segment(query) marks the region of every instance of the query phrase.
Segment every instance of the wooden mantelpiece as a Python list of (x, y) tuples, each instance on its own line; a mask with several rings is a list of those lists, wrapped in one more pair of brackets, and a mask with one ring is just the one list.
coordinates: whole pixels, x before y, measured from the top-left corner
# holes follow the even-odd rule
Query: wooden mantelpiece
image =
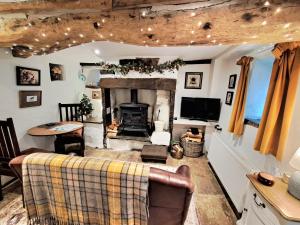
[(100, 88), (119, 89), (117, 88), (138, 89), (161, 90), (165, 90), (172, 91), (176, 90), (176, 79), (160, 78), (104, 78), (100, 79)]

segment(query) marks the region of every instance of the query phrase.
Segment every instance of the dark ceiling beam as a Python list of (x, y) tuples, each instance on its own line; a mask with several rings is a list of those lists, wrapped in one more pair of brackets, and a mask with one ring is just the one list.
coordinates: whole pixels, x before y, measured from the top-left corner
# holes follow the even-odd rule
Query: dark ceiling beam
[[(160, 5), (176, 5), (183, 4), (198, 3), (202, 1), (196, 0), (153, 0), (112, 0), (112, 5), (113, 9), (127, 9), (140, 8), (153, 6)], [(215, 1), (221, 1), (219, 0), (212, 0)]]

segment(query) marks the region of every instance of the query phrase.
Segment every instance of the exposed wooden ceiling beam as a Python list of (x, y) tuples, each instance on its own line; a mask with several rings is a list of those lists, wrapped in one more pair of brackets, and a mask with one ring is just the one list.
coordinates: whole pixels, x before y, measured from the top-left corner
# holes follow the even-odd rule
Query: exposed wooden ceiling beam
[[(128, 9), (137, 8), (148, 7), (158, 5), (171, 5), (186, 4), (203, 2), (204, 1), (194, 0), (151, 0), (112, 0), (112, 5), (113, 9)], [(218, 0), (211, 0), (213, 1), (217, 1), (221, 2)]]
[[(7, 18), (0, 21), (0, 47), (12, 47), (14, 55), (20, 57), (27, 57), (33, 54), (46, 54), (76, 45), (93, 41), (107, 40), (117, 42), (149, 46), (205, 45), (257, 43), (272, 43), (296, 40), (300, 40), (300, 2), (296, 0), (277, 0), (269, 1), (270, 5), (265, 5), (265, 1), (259, 0), (232, 0), (190, 1), (192, 4), (186, 4), (186, 0), (169, 1), (147, 0), (129, 1), (121, 0), (88, 0), (84, 1), (53, 2), (31, 3), (31, 11), (28, 4), (26, 9), (21, 10), (21, 6), (16, 7), (19, 13), (25, 11), (30, 15), (26, 18)], [(40, 4), (50, 4), (49, 12), (55, 13), (59, 12), (59, 16), (34, 17), (43, 13), (46, 7), (36, 6)], [(14, 14), (15, 10), (5, 9), (0, 5), (0, 10)], [(153, 4), (145, 10), (138, 7)], [(110, 9), (111, 5), (117, 5), (118, 10)], [(100, 9), (95, 5), (103, 5), (105, 10)], [(83, 12), (78, 12), (82, 6)]]
[(100, 11), (111, 10), (112, 5), (111, 0), (88, 0), (80, 1), (76, 0), (56, 1), (44, 1), (30, 1), (14, 3), (0, 3), (0, 14), (19, 13), (26, 13), (31, 14), (45, 12), (61, 11), (66, 10), (64, 11), (79, 10), (94, 10), (96, 9)]

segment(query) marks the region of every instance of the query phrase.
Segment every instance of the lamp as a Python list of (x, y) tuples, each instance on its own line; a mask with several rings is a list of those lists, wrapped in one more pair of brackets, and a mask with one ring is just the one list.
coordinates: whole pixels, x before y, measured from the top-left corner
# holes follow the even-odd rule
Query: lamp
[(289, 163), (293, 168), (297, 170), (297, 171), (293, 173), (289, 180), (288, 185), (288, 192), (296, 198), (300, 200), (300, 146), (291, 159)]

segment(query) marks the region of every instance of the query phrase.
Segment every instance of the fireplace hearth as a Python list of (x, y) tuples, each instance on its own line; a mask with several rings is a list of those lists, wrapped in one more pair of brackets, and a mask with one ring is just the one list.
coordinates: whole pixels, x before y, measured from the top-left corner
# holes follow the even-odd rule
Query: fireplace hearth
[(148, 109), (149, 105), (148, 104), (138, 103), (138, 96), (137, 89), (132, 89), (131, 92), (131, 103), (126, 103), (120, 104), (120, 124), (118, 132), (118, 135), (135, 136), (148, 136), (148, 125), (147, 121), (148, 117)]

